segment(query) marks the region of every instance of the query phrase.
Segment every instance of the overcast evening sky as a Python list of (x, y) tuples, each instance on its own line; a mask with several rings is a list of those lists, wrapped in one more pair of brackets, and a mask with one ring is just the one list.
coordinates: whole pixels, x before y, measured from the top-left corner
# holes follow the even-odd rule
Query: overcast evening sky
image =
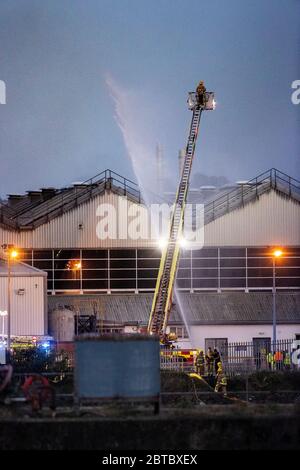
[(254, 177), (262, 171), (275, 167), (295, 177), (300, 177), (300, 107), (291, 103), (291, 83), (300, 77), (300, 0), (294, 0), (8, 0), (0, 0), (0, 79), (6, 83), (6, 105), (0, 105), (0, 131), (1, 195), (49, 186), (60, 186), (85, 179), (107, 168), (136, 180), (130, 157), (115, 116), (116, 96), (112, 97), (111, 83), (122, 104), (123, 121), (128, 119), (129, 142), (141, 149), (139, 158), (142, 163), (144, 150), (155, 159), (155, 145), (158, 141), (164, 148), (165, 170), (170, 178), (177, 178), (177, 155), (180, 148), (184, 147), (191, 113), (186, 108), (186, 92), (195, 88), (198, 81), (203, 78), (208, 89), (216, 91), (217, 111), (203, 115), (193, 171), (216, 176), (225, 176), (232, 181)]

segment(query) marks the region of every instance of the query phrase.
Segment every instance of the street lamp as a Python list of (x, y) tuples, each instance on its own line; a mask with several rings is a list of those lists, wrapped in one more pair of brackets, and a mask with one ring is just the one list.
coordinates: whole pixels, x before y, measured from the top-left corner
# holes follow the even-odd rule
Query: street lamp
[(276, 317), (276, 259), (278, 259), (283, 255), (283, 251), (278, 248), (273, 250), (272, 256), (273, 264), (273, 286), (272, 290), (273, 302), (272, 309), (273, 329), (273, 348), (277, 347), (276, 346), (277, 335), (276, 334), (276, 322), (277, 324)]
[(17, 258), (19, 254), (14, 245), (10, 244), (3, 244), (2, 248), (6, 254), (7, 260), (8, 269), (7, 292), (7, 349), (9, 356), (10, 354), (11, 338), (11, 263)]

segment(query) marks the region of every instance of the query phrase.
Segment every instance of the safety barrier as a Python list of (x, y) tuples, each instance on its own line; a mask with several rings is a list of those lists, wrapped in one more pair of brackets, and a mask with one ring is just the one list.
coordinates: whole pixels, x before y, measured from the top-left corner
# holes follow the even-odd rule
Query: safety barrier
[(294, 370), (300, 368), (300, 342), (293, 339), (282, 339), (274, 342), (269, 338), (257, 338), (250, 342), (237, 342), (225, 344), (220, 348), (221, 350), (222, 361), (227, 375), (246, 374), (256, 371), (265, 370), (275, 371), (286, 370)]

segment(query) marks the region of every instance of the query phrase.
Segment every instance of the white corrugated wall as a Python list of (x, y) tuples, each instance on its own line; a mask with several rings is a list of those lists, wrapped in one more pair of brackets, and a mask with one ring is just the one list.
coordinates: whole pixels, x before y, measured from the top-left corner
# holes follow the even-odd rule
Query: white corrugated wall
[[(11, 335), (29, 336), (42, 335), (47, 334), (45, 318), (46, 318), (45, 287), (43, 276), (36, 276), (32, 277), (28, 276), (12, 277), (11, 282)], [(7, 277), (0, 277), (0, 310), (7, 310)], [(26, 289), (23, 295), (18, 294), (18, 289)], [(2, 335), (2, 318), (0, 318), (0, 332)], [(5, 334), (7, 333), (6, 322), (7, 317), (5, 317)]]
[(294, 246), (300, 245), (300, 204), (296, 201), (280, 195), (274, 191), (262, 195), (259, 199), (252, 203), (248, 203), (242, 208), (237, 209), (219, 218), (205, 226), (204, 237), (205, 245), (210, 246), (264, 246), (268, 245), (273, 246), (279, 245), (283, 246), (287, 245)]
[[(39, 227), (33, 231), (27, 231), (15, 232), (4, 230), (0, 228), (0, 233), (1, 243), (13, 243), (20, 247), (33, 248), (83, 248), (133, 247), (145, 247), (154, 245), (148, 240), (129, 240), (126, 234), (127, 220), (126, 200), (128, 205), (128, 210), (141, 210), (143, 213), (143, 223), (147, 223), (147, 209), (143, 206), (132, 202), (107, 190), (104, 195), (100, 195), (76, 208)], [(107, 223), (110, 228), (116, 221), (118, 230), (116, 239), (100, 239), (97, 235), (97, 227), (103, 216), (97, 214), (99, 207), (104, 204), (110, 205), (114, 210), (108, 214)], [(124, 239), (119, 237), (124, 233), (125, 233)], [(82, 225), (81, 229), (78, 227)]]
[[(156, 245), (155, 241), (147, 239), (128, 239), (125, 231), (127, 223), (126, 198), (118, 196), (107, 190), (103, 195), (98, 196), (86, 203), (39, 227), (35, 231), (15, 232), (0, 229), (0, 237), (1, 243), (13, 243), (20, 247), (29, 248), (110, 248), (150, 247)], [(204, 245), (209, 246), (245, 246), (286, 245), (300, 245), (300, 204), (296, 201), (280, 195), (273, 190), (262, 195), (259, 199), (223, 216), (208, 224), (205, 228)], [(118, 234), (116, 239), (99, 239), (96, 229), (102, 217), (96, 212), (101, 204), (110, 204), (114, 209), (117, 219)], [(147, 224), (147, 211), (143, 206), (128, 201), (128, 208), (144, 211), (142, 224)], [(115, 223), (114, 214), (110, 214), (107, 219), (108, 226), (112, 228)]]
[[(183, 348), (187, 348), (189, 347), (205, 349), (205, 339), (220, 338), (227, 339), (229, 343), (236, 342), (249, 342), (253, 341), (253, 338), (272, 338), (272, 325), (268, 324), (256, 325), (219, 325), (194, 325), (190, 327), (191, 339), (179, 340), (178, 345)], [(284, 325), (280, 324), (277, 327), (277, 339), (279, 340), (294, 339), (296, 334), (300, 334), (300, 324), (288, 324)]]

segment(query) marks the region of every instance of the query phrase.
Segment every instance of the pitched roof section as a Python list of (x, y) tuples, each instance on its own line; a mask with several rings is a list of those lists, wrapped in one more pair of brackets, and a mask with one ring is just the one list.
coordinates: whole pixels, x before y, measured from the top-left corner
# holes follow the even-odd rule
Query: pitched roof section
[(232, 211), (258, 199), (261, 195), (273, 189), (274, 190), (299, 202), (300, 202), (300, 181), (293, 178), (278, 170), (273, 168), (246, 182), (238, 185), (237, 187), (226, 193), (221, 195), (205, 205), (204, 218), (206, 224)]
[[(0, 225), (13, 230), (31, 230), (61, 215), (109, 189), (115, 193), (127, 197), (134, 202), (142, 203), (141, 194), (135, 183), (110, 170), (105, 171), (82, 183), (76, 183), (71, 187), (59, 189), (51, 188), (44, 188), (39, 191), (29, 191), (27, 195), (10, 195), (8, 201), (0, 203)], [(300, 182), (280, 171), (272, 168), (253, 179), (239, 185), (215, 198), (204, 205), (205, 225), (223, 215), (259, 198), (259, 196), (273, 189), (300, 202)]]
[[(181, 303), (189, 324), (200, 325), (238, 325), (261, 324), (272, 324), (272, 293), (266, 292), (252, 292), (247, 294), (239, 292), (225, 292), (223, 293), (180, 293)], [(101, 314), (106, 323), (119, 324), (147, 324), (151, 308), (152, 294), (113, 294), (109, 295), (55, 296), (48, 296), (49, 310), (65, 307), (84, 315)], [(300, 324), (300, 293), (294, 292), (277, 292), (277, 324)], [(170, 324), (182, 324), (181, 316), (175, 304), (171, 311)]]
[(22, 196), (18, 195), (10, 195), (8, 201), (4, 203), (0, 203), (0, 224), (12, 229), (31, 230), (61, 215), (109, 189), (115, 193), (127, 197), (134, 202), (141, 203), (141, 194), (136, 184), (130, 180), (110, 170), (107, 170), (84, 182), (74, 183), (71, 187), (59, 189), (51, 188), (44, 188), (40, 191), (29, 191), (27, 195)]
[[(38, 276), (47, 277), (47, 273), (46, 272), (33, 267), (21, 262), (14, 262), (12, 263), (11, 264), (11, 273), (12, 277), (34, 277)], [(6, 260), (0, 259), (0, 277), (7, 277), (8, 273), (8, 268)]]

